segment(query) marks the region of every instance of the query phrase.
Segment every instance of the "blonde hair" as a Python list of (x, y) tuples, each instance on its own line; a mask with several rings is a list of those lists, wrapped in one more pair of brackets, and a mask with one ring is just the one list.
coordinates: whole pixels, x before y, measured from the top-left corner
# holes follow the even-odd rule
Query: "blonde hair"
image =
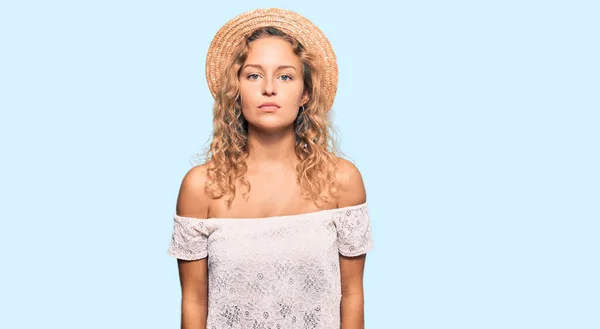
[(212, 141), (205, 153), (205, 159), (208, 166), (206, 190), (211, 197), (218, 198), (228, 195), (227, 206), (234, 200), (236, 192), (236, 183), (239, 179), (248, 189), (242, 194), (246, 200), (250, 191), (250, 184), (244, 175), (247, 171), (246, 157), (248, 153), (248, 124), (242, 114), (239, 83), (240, 70), (246, 60), (250, 43), (260, 38), (273, 37), (280, 38), (291, 43), (294, 53), (302, 60), (304, 89), (309, 92), (309, 101), (299, 109), (299, 113), (294, 123), (295, 139), (295, 153), (300, 161), (296, 168), (297, 178), (302, 190), (302, 197), (312, 199), (318, 205), (322, 202), (328, 202), (328, 197), (322, 193), (326, 191), (335, 196), (339, 187), (335, 176), (336, 160), (339, 152), (335, 142), (335, 132), (328, 117), (330, 110), (323, 96), (320, 81), (321, 74), (320, 69), (315, 63), (315, 58), (296, 39), (273, 27), (266, 27), (254, 31), (240, 46), (233, 55), (232, 62), (223, 74), (213, 108), (213, 128)]

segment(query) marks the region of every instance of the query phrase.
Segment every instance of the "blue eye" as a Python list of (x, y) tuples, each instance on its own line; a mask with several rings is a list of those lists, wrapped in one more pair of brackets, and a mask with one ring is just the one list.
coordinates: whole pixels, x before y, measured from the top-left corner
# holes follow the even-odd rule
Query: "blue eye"
[(248, 78), (254, 80), (258, 79), (259, 77), (259, 75), (254, 73), (249, 75), (248, 74)]
[(281, 78), (283, 81), (288, 81), (292, 79), (292, 77), (288, 75), (282, 75)]

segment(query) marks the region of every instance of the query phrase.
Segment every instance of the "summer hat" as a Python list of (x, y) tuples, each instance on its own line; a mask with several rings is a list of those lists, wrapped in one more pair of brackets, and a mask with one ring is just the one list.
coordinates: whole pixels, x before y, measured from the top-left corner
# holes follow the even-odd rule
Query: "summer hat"
[(331, 109), (337, 89), (338, 75), (338, 69), (334, 52), (329, 41), (318, 27), (306, 18), (292, 11), (274, 8), (256, 9), (241, 14), (228, 21), (217, 32), (210, 44), (206, 60), (206, 76), (209, 88), (213, 98), (217, 95), (220, 85), (221, 74), (227, 66), (235, 49), (253, 32), (259, 28), (272, 26), (297, 39), (305, 48), (315, 56), (317, 65), (321, 67), (322, 72), (321, 81), (326, 102)]

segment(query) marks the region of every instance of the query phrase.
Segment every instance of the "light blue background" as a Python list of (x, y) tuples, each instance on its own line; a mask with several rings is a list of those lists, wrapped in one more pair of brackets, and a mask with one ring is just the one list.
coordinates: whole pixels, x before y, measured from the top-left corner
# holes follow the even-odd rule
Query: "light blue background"
[(600, 8), (595, 1), (370, 1), (341, 4), (320, 1), (138, 1), (3, 1), (0, 7), (0, 139), (1, 147), (0, 328), (178, 328), (180, 291), (175, 260), (166, 255), (178, 187), (194, 155), (203, 149), (211, 130), (211, 99), (204, 77), (205, 54), (216, 30), (233, 16), (252, 8), (277, 6), (297, 11), (317, 24), (329, 38), (339, 59), (340, 81), (334, 112), (342, 149), (362, 171), (367, 188), (376, 247), (368, 257), (365, 276), (367, 328), (600, 328), (600, 204), (600, 99)]

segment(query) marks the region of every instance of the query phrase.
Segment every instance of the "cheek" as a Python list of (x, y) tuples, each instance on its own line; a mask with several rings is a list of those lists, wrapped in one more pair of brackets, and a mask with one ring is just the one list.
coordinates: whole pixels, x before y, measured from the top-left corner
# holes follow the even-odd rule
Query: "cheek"
[(298, 85), (295, 91), (296, 99), (299, 103), (302, 99), (304, 94), (304, 87), (303, 83), (300, 83), (299, 86)]
[(246, 109), (250, 107), (256, 102), (256, 98), (255, 91), (252, 90), (252, 87), (247, 85), (241, 84), (240, 86), (240, 90), (242, 109), (243, 113), (245, 114)]
[(302, 85), (298, 86), (294, 86), (294, 88), (287, 91), (287, 98), (286, 102), (291, 105), (299, 107), (302, 100), (303, 94), (303, 89)]
[(242, 100), (244, 100), (244, 98), (248, 98), (251, 94), (252, 96), (252, 86), (242, 82), (240, 85), (239, 89), (240, 91), (240, 95), (242, 96)]

